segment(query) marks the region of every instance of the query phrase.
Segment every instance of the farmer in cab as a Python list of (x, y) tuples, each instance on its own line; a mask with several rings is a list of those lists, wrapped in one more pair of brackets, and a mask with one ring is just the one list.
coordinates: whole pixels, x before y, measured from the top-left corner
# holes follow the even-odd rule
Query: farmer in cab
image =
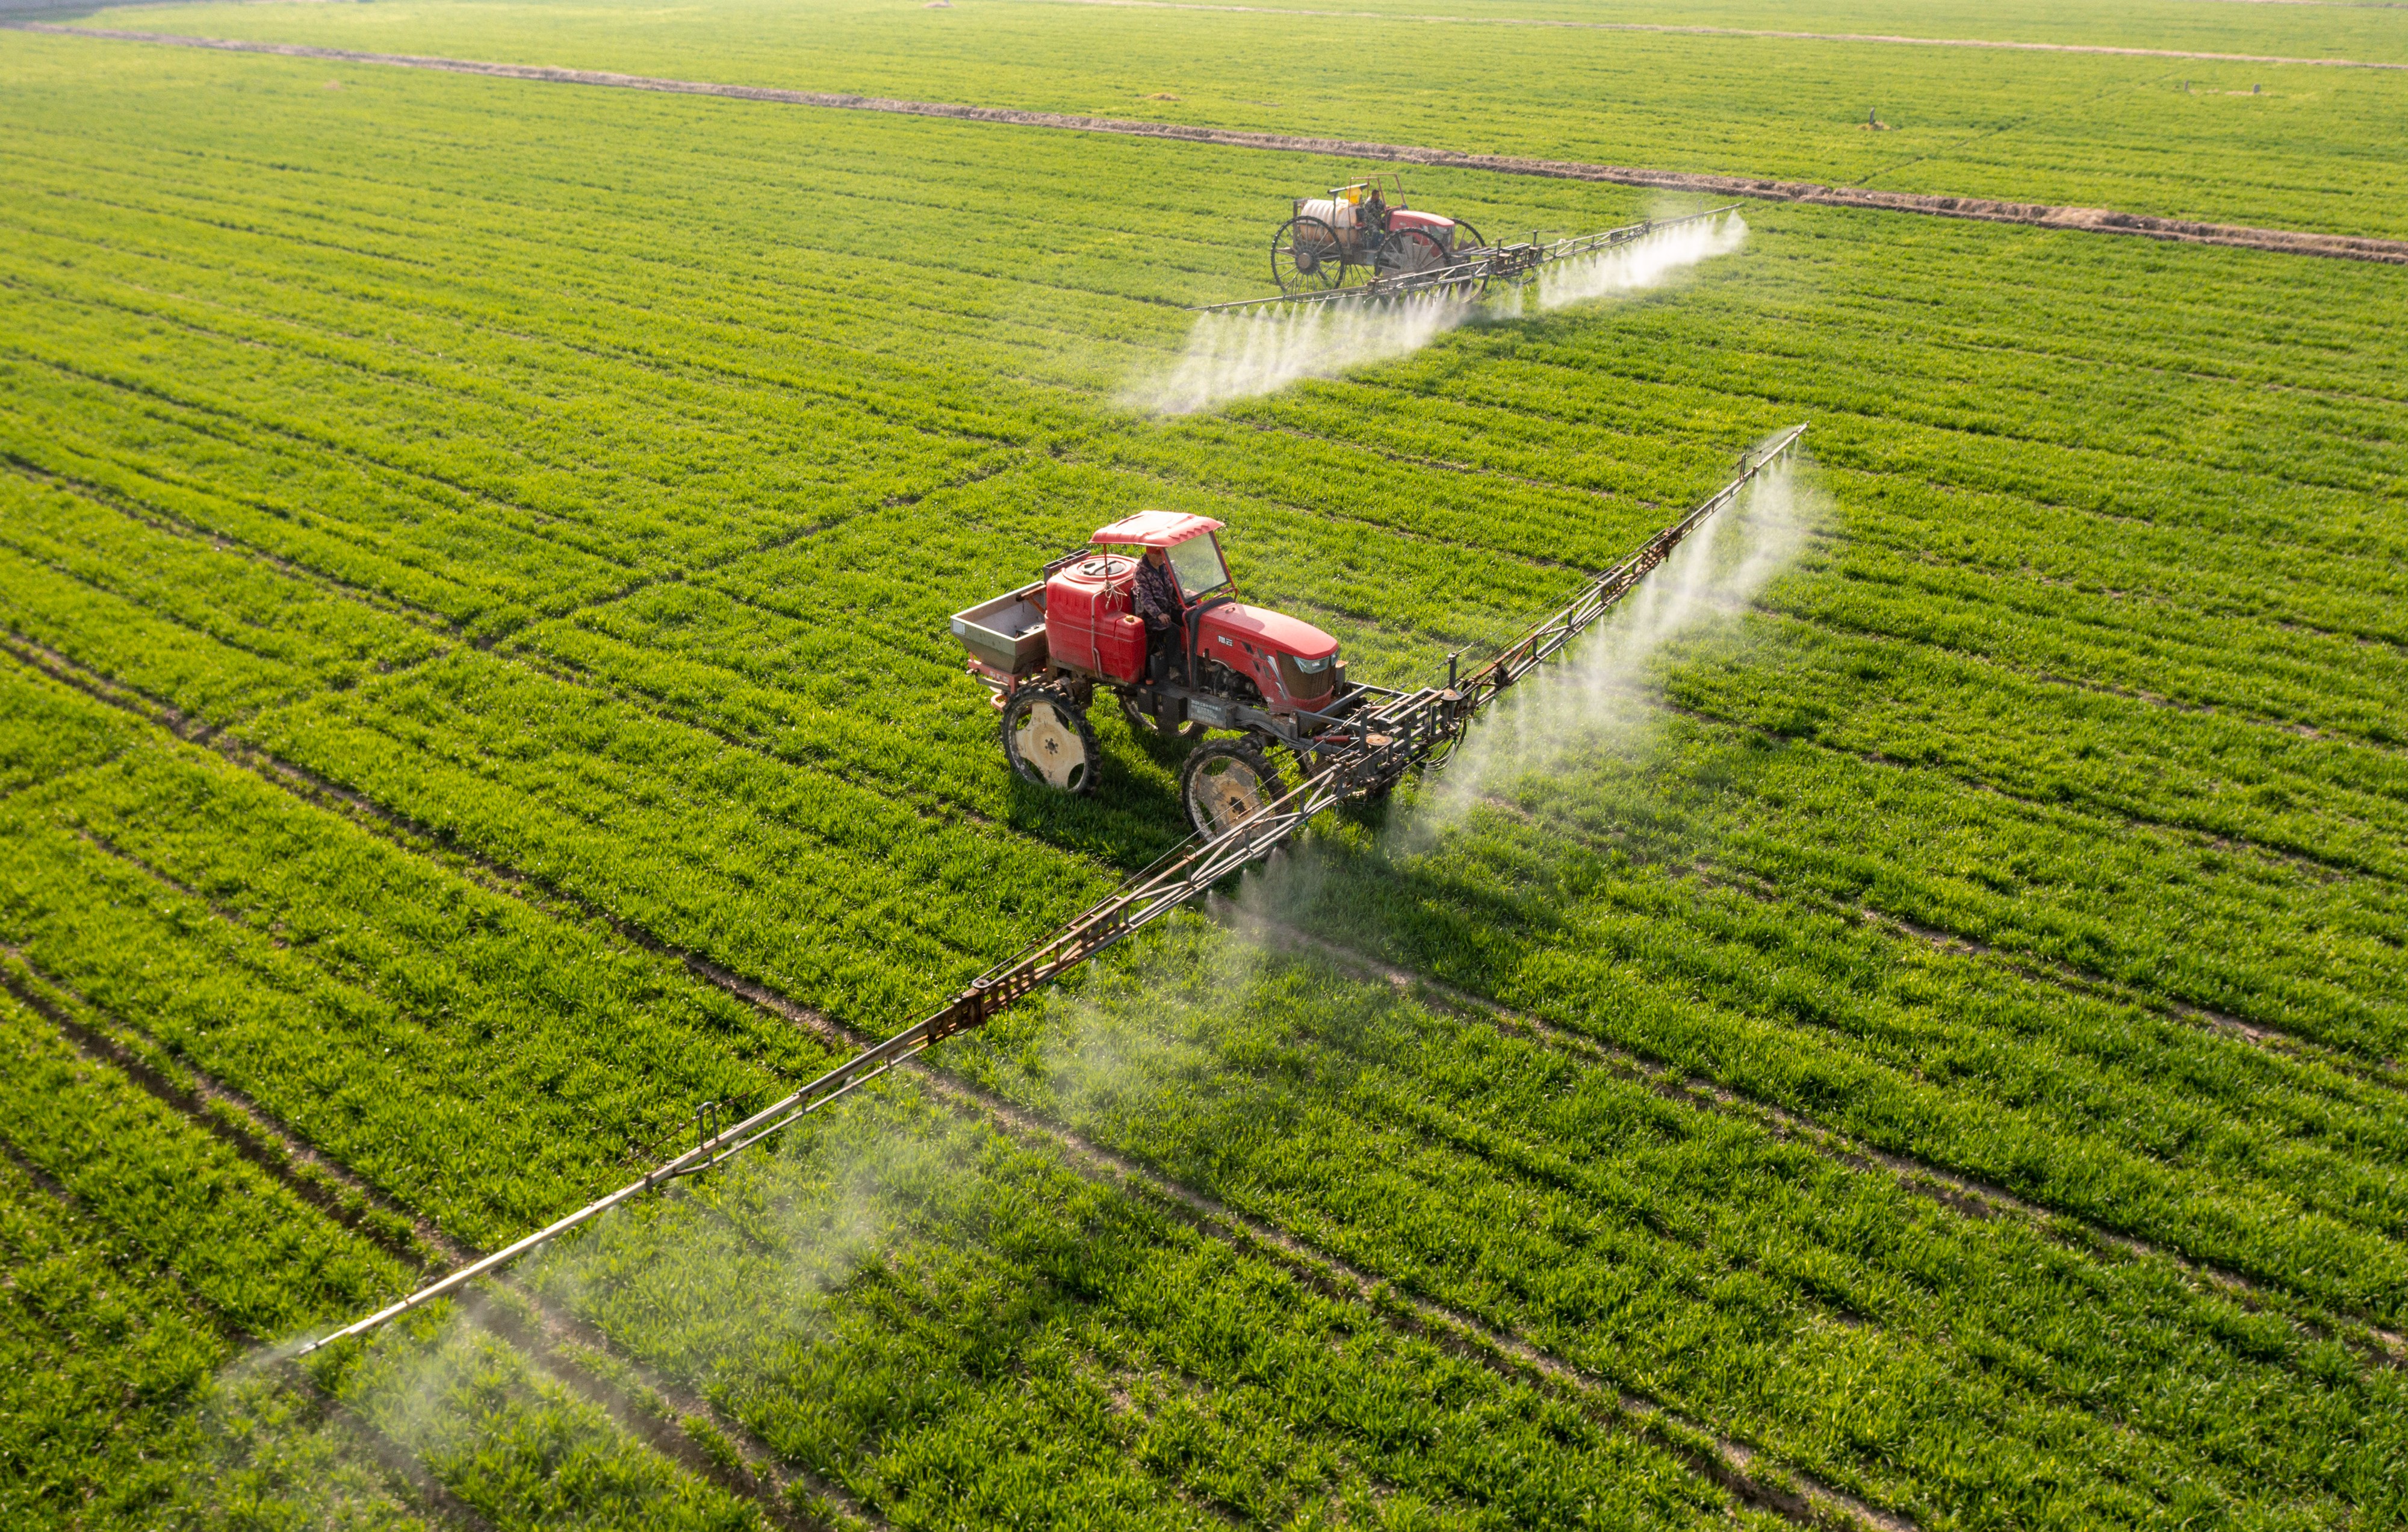
[(1184, 652), (1185, 613), (1187, 604), (1164, 546), (1147, 547), (1134, 577), (1134, 605), (1148, 632), (1149, 680), (1158, 683), (1169, 678), (1170, 661)]

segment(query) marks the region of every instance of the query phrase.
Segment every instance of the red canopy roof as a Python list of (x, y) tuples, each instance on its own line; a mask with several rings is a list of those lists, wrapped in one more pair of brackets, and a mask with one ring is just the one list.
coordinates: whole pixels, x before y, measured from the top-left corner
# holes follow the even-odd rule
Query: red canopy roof
[(1221, 528), (1225, 524), (1206, 517), (1163, 510), (1143, 510), (1096, 531), (1091, 543), (1168, 548)]

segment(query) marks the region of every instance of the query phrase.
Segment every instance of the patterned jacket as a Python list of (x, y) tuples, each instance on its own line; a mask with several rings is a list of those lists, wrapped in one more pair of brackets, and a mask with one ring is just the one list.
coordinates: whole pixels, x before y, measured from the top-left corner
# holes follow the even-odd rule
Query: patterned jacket
[(1166, 560), (1160, 567), (1145, 560), (1139, 563), (1135, 575), (1133, 594), (1136, 610), (1150, 631), (1156, 634), (1178, 631), (1182, 626), (1186, 602), (1180, 589), (1176, 574)]

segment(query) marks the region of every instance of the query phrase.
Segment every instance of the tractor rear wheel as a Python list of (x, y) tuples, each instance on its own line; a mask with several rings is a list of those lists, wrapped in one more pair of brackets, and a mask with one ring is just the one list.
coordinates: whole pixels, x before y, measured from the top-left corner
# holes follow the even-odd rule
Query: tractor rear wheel
[(1004, 751), (1015, 772), (1031, 782), (1082, 796), (1094, 794), (1099, 778), (1100, 752), (1086, 715), (1060, 692), (1047, 685), (1017, 690), (1003, 709), (1000, 733)]
[(1180, 777), (1182, 797), (1195, 830), (1210, 840), (1260, 814), (1288, 791), (1286, 782), (1270, 758), (1251, 739), (1211, 739), (1188, 757)]
[(1299, 215), (1283, 225), (1275, 235), (1271, 251), (1272, 274), (1283, 294), (1335, 288), (1343, 280), (1343, 253), (1336, 228), (1322, 220)]

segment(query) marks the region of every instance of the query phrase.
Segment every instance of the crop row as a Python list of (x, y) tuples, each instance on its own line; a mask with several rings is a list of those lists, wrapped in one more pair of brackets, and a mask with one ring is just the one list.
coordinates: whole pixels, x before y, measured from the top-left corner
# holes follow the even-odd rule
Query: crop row
[(1632, 863), (1717, 867), (1793, 901), (1864, 907), (1936, 933), (2105, 981), (2164, 1003), (2198, 1005), (2339, 1047), (2365, 1061), (2397, 1060), (2402, 1033), (2393, 953), (2408, 904), (2396, 890), (2158, 828), (2120, 824), (2053, 802), (2023, 802), (1895, 763), (1865, 760), (1814, 744), (1678, 713), (1652, 717), (1645, 758), (1574, 740), (1557, 760), (1537, 752), (1536, 769), (1493, 783), (1493, 793), (1541, 810), (1551, 826), (1618, 847)]
[[(595, 1407), (487, 1333), (454, 1324), (391, 1337), (371, 1354), (294, 1376), (253, 1350), (257, 1342), (345, 1315), (394, 1290), (405, 1270), (108, 1067), (73, 1053), (49, 1018), (7, 995), (0, 997), (10, 1165), (0, 1168), (0, 1263), (5, 1261), (27, 1409), (10, 1411), (12, 1467), (27, 1476), (6, 1491), (32, 1525), (88, 1527), (221, 1521), (367, 1528), (423, 1525), (443, 1509), (413, 1482), (421, 1470), (496, 1528), (578, 1525), (735, 1529), (759, 1525), (747, 1506), (632, 1442)], [(24, 988), (30, 977), (11, 964), (8, 983)]]

